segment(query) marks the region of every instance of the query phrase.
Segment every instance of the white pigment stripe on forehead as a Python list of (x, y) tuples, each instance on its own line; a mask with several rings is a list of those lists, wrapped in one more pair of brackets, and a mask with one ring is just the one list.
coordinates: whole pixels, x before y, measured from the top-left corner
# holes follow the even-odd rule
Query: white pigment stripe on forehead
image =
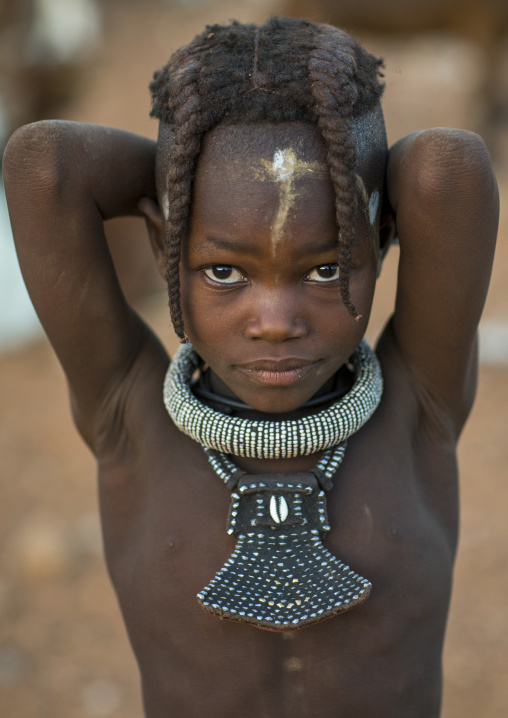
[(306, 176), (321, 177), (328, 171), (325, 165), (319, 162), (309, 162), (299, 158), (293, 148), (287, 148), (283, 149), (277, 148), (274, 153), (271, 164), (263, 160), (262, 163), (270, 179), (280, 184), (279, 193), (279, 203), (277, 213), (272, 226), (272, 246), (275, 251), (280, 240), (290, 212), (297, 198), (297, 193), (295, 189), (295, 180)]
[(288, 181), (293, 175), (295, 171), (297, 162), (295, 154), (292, 149), (285, 149), (283, 150), (277, 149), (274, 154), (272, 165), (272, 175), (275, 180), (281, 182)]
[(291, 149), (277, 149), (274, 154), (272, 162), (271, 173), (273, 179), (280, 184), (279, 195), (279, 204), (276, 216), (272, 226), (272, 247), (275, 250), (281, 238), (284, 226), (286, 222), (291, 208), (296, 198), (294, 187), (294, 177), (297, 162), (295, 152)]

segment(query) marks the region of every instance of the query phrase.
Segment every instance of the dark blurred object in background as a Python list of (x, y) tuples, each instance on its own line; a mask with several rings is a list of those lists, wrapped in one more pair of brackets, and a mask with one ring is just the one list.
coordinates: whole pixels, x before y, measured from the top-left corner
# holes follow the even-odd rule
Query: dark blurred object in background
[(96, 0), (0, 0), (0, 152), (13, 131), (22, 124), (59, 115), (63, 105), (71, 99), (80, 83), (82, 71), (98, 47), (101, 33), (101, 17)]
[[(21, 125), (49, 118), (66, 118), (74, 103), (85, 94), (87, 73), (101, 54), (105, 1), (99, 6), (98, 0), (0, 0), (0, 162), (3, 149), (10, 135)], [(149, 249), (143, 221), (118, 219), (105, 224), (108, 242), (122, 288), (128, 300), (134, 302), (161, 289), (162, 285)], [(4, 265), (1, 277), (5, 285), (3, 291), (8, 298), (17, 297), (21, 290), (12, 285), (21, 283), (14, 257), (6, 246), (11, 240), (8, 226), (0, 226), (0, 262)], [(23, 338), (37, 328), (28, 303), (26, 313), (20, 310), (18, 320), (19, 325), (27, 324), (27, 332), (22, 326), (11, 332), (2, 315), (12, 304), (8, 301), (0, 312), (0, 349), (16, 337)], [(150, 110), (147, 89), (146, 116)], [(146, 72), (146, 85), (151, 76)]]
[(326, 22), (341, 27), (354, 34), (394, 36), (409, 36), (427, 32), (442, 32), (472, 41), (481, 48), (485, 56), (487, 70), (477, 99), (483, 106), (481, 126), (476, 129), (484, 136), (492, 151), (496, 150), (497, 134), (508, 126), (508, 74), (506, 70), (508, 63), (508, 0), (284, 0), (282, 10), (289, 15), (296, 17), (308, 17), (315, 21)]

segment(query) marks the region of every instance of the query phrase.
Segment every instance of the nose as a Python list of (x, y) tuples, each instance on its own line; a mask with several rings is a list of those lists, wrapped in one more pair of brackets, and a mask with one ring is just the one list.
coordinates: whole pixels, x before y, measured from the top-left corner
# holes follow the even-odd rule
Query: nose
[(308, 334), (308, 324), (299, 308), (299, 303), (292, 293), (281, 288), (267, 289), (261, 289), (255, 295), (250, 297), (249, 316), (245, 326), (245, 336), (249, 339), (262, 339), (273, 342), (280, 342), (294, 338), (302, 338)]

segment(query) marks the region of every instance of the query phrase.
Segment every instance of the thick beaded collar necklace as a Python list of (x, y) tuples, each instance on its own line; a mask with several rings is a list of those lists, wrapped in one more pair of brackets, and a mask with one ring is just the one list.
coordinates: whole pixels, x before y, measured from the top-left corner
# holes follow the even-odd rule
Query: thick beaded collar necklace
[[(360, 604), (368, 597), (372, 585), (332, 555), (322, 544), (322, 537), (329, 529), (325, 493), (332, 488), (332, 479), (344, 456), (347, 439), (365, 424), (378, 406), (382, 392), (382, 378), (379, 361), (364, 340), (350, 359), (356, 381), (343, 398), (318, 413), (295, 420), (279, 421), (250, 420), (224, 414), (201, 402), (191, 391), (191, 378), (201, 362), (190, 343), (181, 346), (167, 372), (163, 392), (165, 406), (177, 427), (202, 445), (213, 469), (233, 493), (226, 531), (239, 537), (234, 553), (212, 580), (196, 597), (202, 608), (217, 616), (248, 623), (267, 630), (288, 631), (323, 620)], [(289, 458), (321, 452), (325, 452), (313, 471), (298, 474), (250, 475), (236, 467), (228, 455), (268, 459)]]
[(351, 361), (356, 378), (354, 385), (344, 398), (318, 413), (297, 420), (277, 421), (255, 421), (223, 414), (202, 403), (192, 392), (190, 382), (193, 374), (199, 366), (199, 358), (190, 343), (181, 346), (169, 368), (164, 383), (164, 402), (168, 412), (179, 429), (205, 447), (236, 456), (265, 459), (294, 458), (319, 452), (335, 446), (356, 432), (370, 417), (378, 405), (382, 391), (382, 378), (379, 363), (373, 352), (364, 340), (353, 355)]

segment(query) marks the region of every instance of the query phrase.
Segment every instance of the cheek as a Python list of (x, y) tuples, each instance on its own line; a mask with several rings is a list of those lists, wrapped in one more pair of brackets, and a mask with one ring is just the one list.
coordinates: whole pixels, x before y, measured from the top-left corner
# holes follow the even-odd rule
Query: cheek
[(361, 271), (353, 270), (351, 273), (349, 287), (351, 300), (357, 312), (361, 317), (358, 321), (353, 318), (353, 322), (356, 326), (356, 330), (364, 334), (367, 328), (373, 302), (375, 290), (377, 273), (374, 258)]
[(362, 272), (360, 277), (352, 276), (350, 282), (350, 295), (354, 304), (357, 306), (357, 311), (361, 312), (370, 312), (370, 308), (372, 303), (375, 290), (376, 280), (376, 269), (373, 262), (371, 267), (369, 264), (369, 269)]
[(232, 310), (232, 303), (227, 301), (227, 295), (225, 296), (210, 290), (204, 283), (200, 275), (193, 274), (181, 278), (181, 294), (182, 310), (186, 335), (197, 348), (198, 344), (213, 346), (235, 331), (235, 324)]
[(369, 312), (374, 294), (377, 277), (378, 237), (377, 233), (371, 228), (359, 234), (360, 238), (352, 253), (349, 286), (351, 299), (359, 313)]
[(181, 295), (182, 311), (185, 329), (186, 334), (193, 343), (206, 329), (208, 324), (211, 323), (209, 319), (210, 303), (205, 301), (204, 294), (200, 286), (201, 282), (196, 281), (197, 277), (182, 276), (181, 272)]

